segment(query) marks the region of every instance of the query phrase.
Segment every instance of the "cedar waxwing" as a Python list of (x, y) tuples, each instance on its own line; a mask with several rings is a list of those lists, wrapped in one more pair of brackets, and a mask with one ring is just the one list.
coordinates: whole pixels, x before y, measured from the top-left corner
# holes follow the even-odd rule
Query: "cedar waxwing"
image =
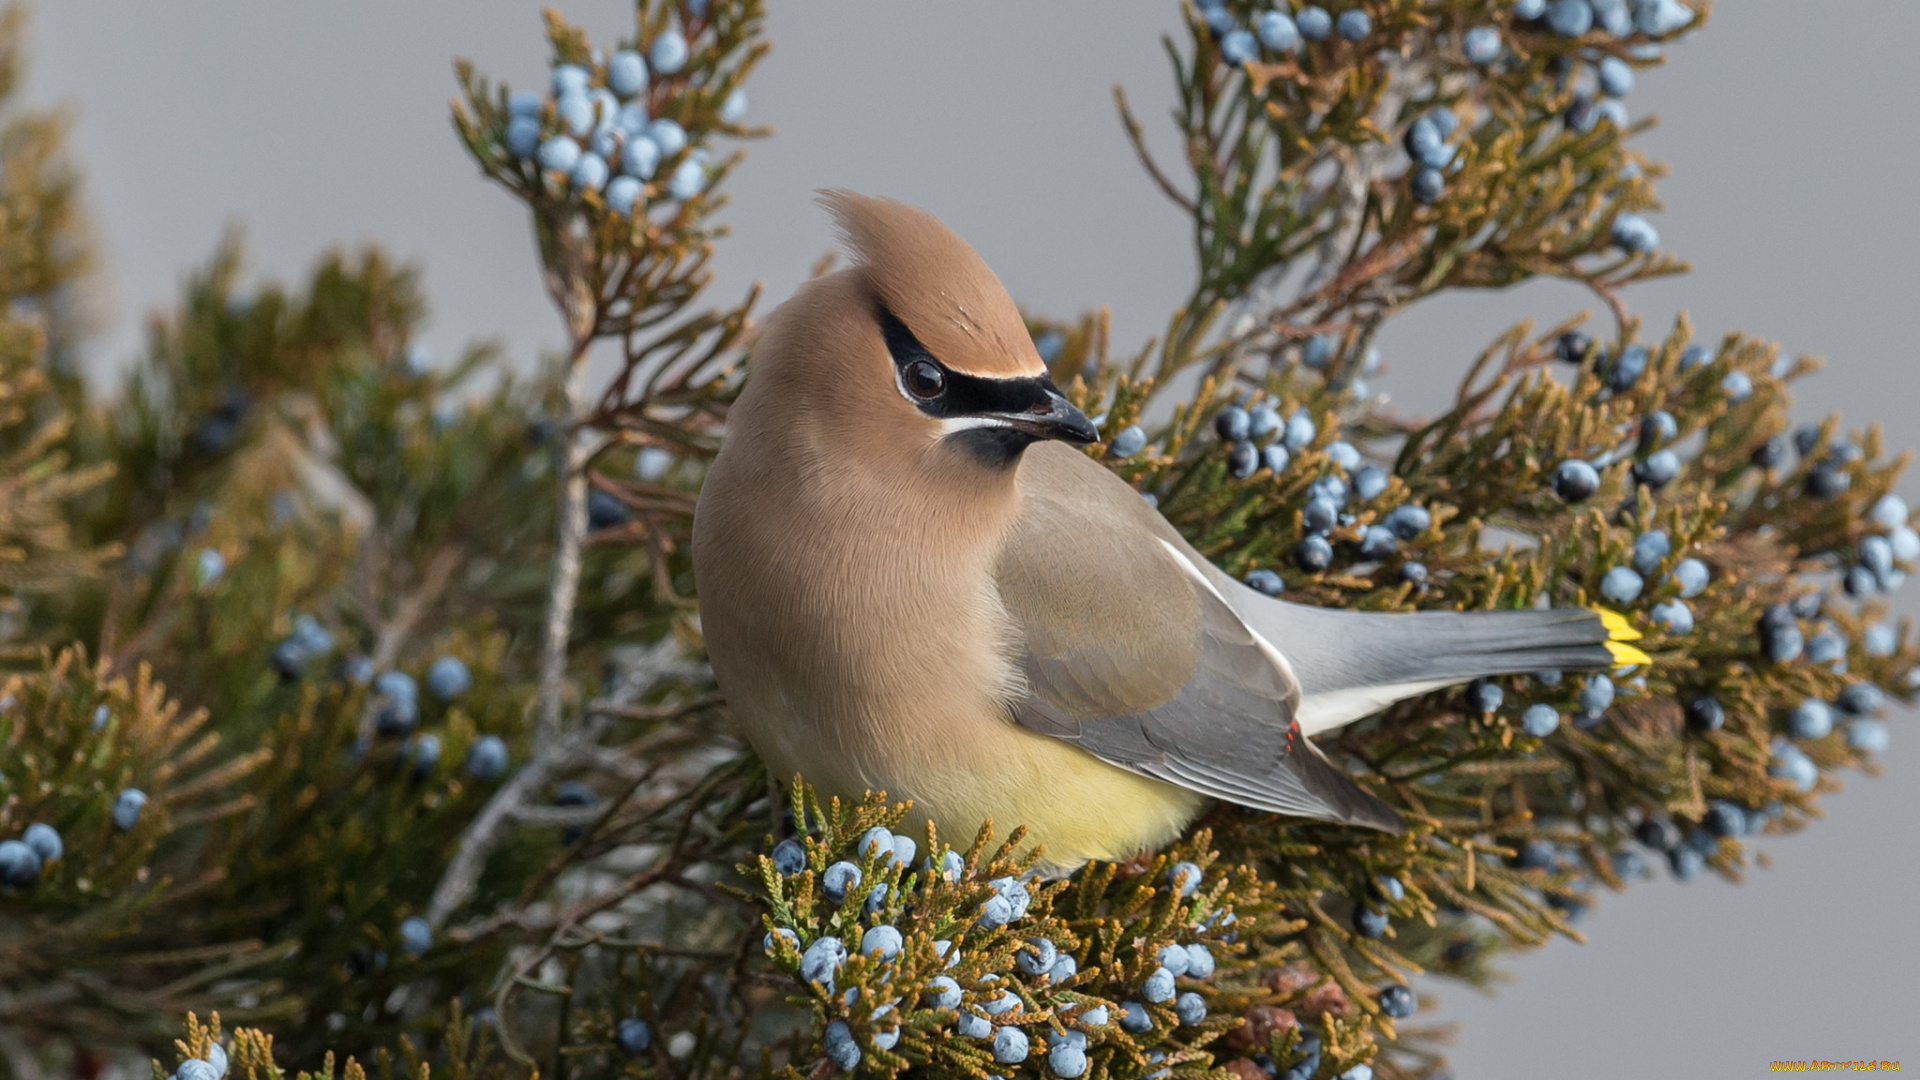
[(1483, 676), (1554, 670), (1596, 670), (1643, 660), (1623, 619), (1584, 610), (1390, 614), (1323, 609), (1270, 599), (1216, 569), (1127, 484), (1077, 447), (1098, 441), (1095, 427), (1054, 385), (1005, 289), (974, 251), (929, 214), (898, 202), (833, 191), (823, 195), (856, 264), (804, 284), (768, 321), (697, 506), (692, 551), (710, 660), (738, 724), (778, 777), (801, 774), (827, 796), (887, 791), (962, 845), (990, 818), (1000, 833), (1023, 823), (1051, 871), (1128, 856), (1173, 840), (1211, 798), (1272, 812), (1400, 831), (1400, 817), (1325, 757), (1306, 736), (1340, 727), (1402, 699)]

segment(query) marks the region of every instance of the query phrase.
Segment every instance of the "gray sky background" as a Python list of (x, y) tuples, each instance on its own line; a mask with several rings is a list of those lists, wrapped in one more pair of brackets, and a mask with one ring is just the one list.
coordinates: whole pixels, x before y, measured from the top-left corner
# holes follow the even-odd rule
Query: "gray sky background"
[[(445, 120), (456, 54), (519, 86), (541, 83), (546, 55), (534, 0), (336, 0), (324, 5), (263, 4), (253, 0), (57, 0), (37, 14), (29, 89), (34, 101), (70, 103), (111, 287), (93, 363), (119, 368), (137, 351), (144, 313), (170, 302), (185, 270), (205, 259), (226, 223), (242, 223), (259, 273), (294, 280), (329, 246), (375, 241), (423, 267), (434, 313), (427, 340), (443, 358), (474, 337), (499, 337), (522, 360), (559, 343), (558, 325), (541, 295), (523, 217), (467, 163)], [(810, 191), (832, 185), (897, 196), (933, 209), (977, 247), (1023, 303), (1053, 314), (1113, 304), (1117, 346), (1129, 349), (1161, 326), (1193, 273), (1186, 225), (1134, 166), (1111, 110), (1110, 86), (1122, 82), (1164, 146), (1171, 91), (1157, 36), (1178, 21), (1172, 2), (890, 4), (867, 0), (771, 0), (773, 53), (750, 88), (753, 120), (777, 128), (736, 175), (719, 266), (719, 299), (762, 280), (777, 302), (831, 243)], [(1695, 274), (1629, 294), (1654, 327), (1685, 307), (1704, 338), (1736, 327), (1833, 360), (1830, 372), (1802, 385), (1799, 413), (1882, 420), (1892, 447), (1920, 445), (1914, 348), (1918, 216), (1912, 212), (1920, 86), (1910, 74), (1920, 3), (1854, 0), (1843, 8), (1746, 0), (1722, 5), (1711, 29), (1675, 49), (1673, 68), (1642, 76), (1629, 108), (1664, 118), (1643, 144), (1674, 168), (1657, 221), (1665, 246), (1695, 261)], [(1589, 945), (1558, 942), (1514, 965), (1517, 982), (1494, 998), (1442, 986), (1442, 1017), (1462, 1022), (1455, 1072), (1467, 1077), (1758, 1076), (1773, 1058), (1920, 1060), (1914, 969), (1920, 938), (1908, 901), (1920, 887), (1913, 828), (1920, 817), (1913, 725), (1900, 715), (1883, 780), (1849, 780), (1826, 822), (1798, 837), (1765, 843), (1776, 864), (1736, 889), (1717, 880), (1651, 885), (1605, 901), (1585, 924)], [(1425, 303), (1405, 314), (1381, 341), (1392, 372), (1378, 384), (1413, 412), (1439, 402), (1475, 351), (1515, 319), (1554, 320), (1592, 304), (1574, 288), (1545, 284)], [(568, 0), (562, 10), (607, 41), (632, 24), (623, 0)]]

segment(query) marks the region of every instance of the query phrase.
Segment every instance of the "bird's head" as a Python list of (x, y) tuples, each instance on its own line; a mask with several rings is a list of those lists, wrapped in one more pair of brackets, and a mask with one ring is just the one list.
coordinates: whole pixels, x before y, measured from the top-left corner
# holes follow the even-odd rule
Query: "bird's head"
[(1053, 439), (1082, 444), (1098, 441), (1098, 432), (1084, 414), (1061, 394), (1040, 357), (1013, 302), (979, 254), (930, 214), (894, 200), (832, 190), (821, 194), (855, 263), (851, 269), (809, 283), (777, 314), (755, 353), (755, 379), (765, 378), (774, 400), (755, 394), (762, 409), (794, 409), (793, 422), (832, 429), (831, 442), (856, 441), (885, 454), (916, 447), (990, 470), (1005, 470), (1034, 440)]

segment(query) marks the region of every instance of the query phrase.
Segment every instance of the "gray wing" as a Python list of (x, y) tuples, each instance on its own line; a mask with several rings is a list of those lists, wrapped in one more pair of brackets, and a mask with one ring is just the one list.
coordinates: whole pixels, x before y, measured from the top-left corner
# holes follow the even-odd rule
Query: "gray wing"
[(1026, 692), (1013, 711), (1020, 724), (1073, 743), (1111, 764), (1212, 797), (1256, 809), (1397, 831), (1403, 826), (1391, 807), (1359, 787), (1303, 736), (1294, 721), (1302, 690), (1285, 658), (1254, 633), (1187, 556), (1171, 528), (1119, 479), (1072, 449), (1042, 444), (1029, 448), (1021, 473), (1023, 500), (1020, 518), (995, 575), (1001, 598), (1021, 632)]

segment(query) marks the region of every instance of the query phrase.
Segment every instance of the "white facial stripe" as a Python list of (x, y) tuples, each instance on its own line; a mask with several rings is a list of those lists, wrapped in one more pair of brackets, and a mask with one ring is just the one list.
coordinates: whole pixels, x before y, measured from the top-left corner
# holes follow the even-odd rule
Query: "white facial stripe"
[(1001, 418), (988, 416), (961, 416), (941, 419), (939, 423), (942, 436), (968, 430), (984, 428), (1011, 428), (1011, 424)]

